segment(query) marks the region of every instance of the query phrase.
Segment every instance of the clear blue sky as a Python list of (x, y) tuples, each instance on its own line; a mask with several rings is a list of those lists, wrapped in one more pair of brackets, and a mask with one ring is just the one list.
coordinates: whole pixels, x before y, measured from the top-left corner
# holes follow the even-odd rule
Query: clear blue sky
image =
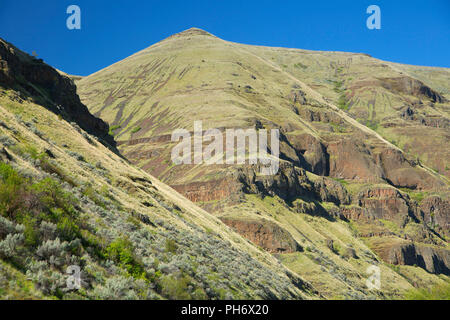
[[(40, 0), (0, 0), (0, 36), (28, 53), (34, 51), (49, 64), (70, 74), (88, 75), (153, 44), (174, 33), (193, 27), (198, 27), (210, 32), (223, 39), (243, 43), (320, 50), (363, 52), (384, 60), (419, 65), (450, 67), (450, 0), (407, 0), (372, 0), (368, 1), (342, 0), (331, 1), (320, 0), (296, 1), (210, 0), (206, 1), (186, 0), (181, 1), (125, 0)], [(369, 30), (366, 26), (366, 7), (376, 3), (381, 9), (381, 30)], [(66, 26), (66, 8), (74, 3), (81, 8), (81, 30), (68, 30)]]

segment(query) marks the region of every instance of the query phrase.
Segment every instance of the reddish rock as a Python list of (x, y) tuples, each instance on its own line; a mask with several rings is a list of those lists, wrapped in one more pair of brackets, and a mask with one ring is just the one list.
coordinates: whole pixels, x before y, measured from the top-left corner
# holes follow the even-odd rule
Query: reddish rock
[(445, 200), (438, 196), (430, 196), (422, 201), (420, 205), (421, 211), (422, 209), (423, 219), (426, 223), (434, 225), (440, 227), (445, 233), (449, 233), (450, 227), (450, 201)]
[(384, 171), (387, 180), (397, 187), (404, 187), (412, 189), (420, 189), (441, 188), (446, 185), (438, 178), (434, 176), (424, 169), (415, 163), (406, 159), (401, 151), (394, 149), (386, 149), (379, 153), (377, 158), (378, 162), (382, 167)]
[(375, 163), (374, 159), (370, 152), (364, 144), (353, 139), (347, 138), (346, 138), (328, 143), (327, 151), (330, 155), (330, 176), (338, 178), (357, 180), (368, 182), (377, 182), (384, 178), (384, 173), (381, 167)]
[(373, 220), (376, 218), (374, 216), (370, 214), (367, 209), (357, 206), (352, 206), (348, 207), (341, 207), (341, 213), (347, 220), (360, 221), (368, 221)]
[(301, 166), (305, 168), (306, 170), (314, 173), (320, 175), (328, 175), (329, 170), (328, 157), (326, 149), (322, 143), (315, 137), (309, 134), (303, 134), (289, 137), (289, 142), (294, 148), (297, 152), (301, 154), (303, 158), (301, 162)]
[(367, 210), (371, 216), (377, 219), (402, 220), (408, 216), (409, 210), (408, 202), (404, 199), (399, 191), (393, 188), (380, 188), (374, 187), (361, 192), (358, 196), (359, 200), (359, 205)]
[(441, 103), (446, 101), (446, 99), (438, 93), (426, 85), (422, 82), (416, 79), (406, 76), (399, 77), (387, 78), (382, 78), (378, 79), (380, 85), (384, 88), (393, 92), (398, 93), (420, 97), (424, 97), (430, 99), (431, 101)]
[(194, 202), (204, 202), (227, 199), (232, 203), (235, 203), (239, 197), (240, 192), (241, 194), (240, 185), (232, 178), (224, 178), (226, 179), (215, 180), (204, 182), (193, 182), (188, 184), (180, 185), (174, 185), (170, 186), (190, 200)]
[(265, 219), (255, 220), (257, 219), (248, 220), (226, 217), (221, 217), (222, 221), (244, 237), (260, 247), (272, 253), (290, 253), (298, 251), (303, 251), (301, 247), (286, 230), (275, 223)]

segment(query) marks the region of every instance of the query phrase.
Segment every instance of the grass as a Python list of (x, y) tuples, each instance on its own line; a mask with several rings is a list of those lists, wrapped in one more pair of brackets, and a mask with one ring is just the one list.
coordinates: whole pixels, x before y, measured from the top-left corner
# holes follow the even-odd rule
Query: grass
[(381, 221), (385, 227), (392, 232), (396, 233), (397, 234), (401, 233), (401, 229), (400, 228), (395, 222), (383, 219), (379, 219), (380, 223)]
[(336, 178), (334, 178), (332, 179), (338, 182), (344, 186), (347, 186), (349, 184), (348, 181), (344, 180), (346, 179)]
[(331, 125), (335, 133), (347, 133), (347, 131), (346, 127), (339, 124), (337, 124), (332, 122), (328, 123)]
[(131, 130), (131, 134), (134, 134), (140, 131), (141, 129), (141, 127), (136, 127)]
[(445, 284), (438, 284), (429, 289), (422, 288), (416, 289), (412, 289), (406, 292), (404, 296), (405, 300), (450, 300), (450, 282)]
[(121, 128), (121, 125), (112, 125), (111, 127), (110, 125), (109, 131), (109, 135), (113, 136), (115, 135), (115, 131)]
[(43, 152), (39, 152), (37, 148), (34, 146), (26, 144), (20, 144), (22, 145), (13, 146), (12, 149), (17, 153), (23, 157), (29, 156), (30, 158), (35, 160), (39, 160), (40, 164), (40, 168), (44, 171), (50, 174), (55, 174), (68, 183), (72, 186), (78, 186), (77, 182), (68, 174), (53, 161), (52, 161), (47, 153)]
[(423, 200), (423, 199), (427, 197), (429, 193), (425, 191), (417, 191), (407, 188), (400, 188), (400, 190), (406, 193), (410, 196), (410, 198), (414, 200), (420, 204)]
[(83, 195), (84, 195), (90, 199), (97, 205), (102, 208), (106, 209), (106, 204), (100, 199), (98, 191), (93, 188), (92, 185), (88, 185), (84, 187), (83, 191)]
[(295, 66), (293, 67), (301, 69), (306, 69), (307, 67), (307, 66), (299, 62), (293, 65)]

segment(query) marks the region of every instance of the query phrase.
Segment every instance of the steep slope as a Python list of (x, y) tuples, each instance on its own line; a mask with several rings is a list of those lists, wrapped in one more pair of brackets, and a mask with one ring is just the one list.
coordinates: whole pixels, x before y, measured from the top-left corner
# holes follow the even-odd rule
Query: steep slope
[[(41, 61), (36, 60), (0, 39), (0, 299), (42, 298), (83, 299), (222, 299), (227, 298), (260, 299), (307, 299), (320, 297), (311, 285), (283, 266), (274, 257), (251, 244), (220, 221), (144, 171), (138, 169), (110, 150), (115, 145), (105, 122), (91, 115), (80, 102), (72, 82)], [(81, 290), (71, 290), (67, 285), (69, 266), (79, 266), (81, 270)]]
[[(77, 81), (81, 98), (93, 113), (109, 123), (121, 151), (131, 162), (159, 178), (187, 197), (218, 217), (249, 240), (280, 258), (284, 264), (308, 280), (326, 297), (362, 298), (374, 295), (389, 297), (398, 295), (411, 284), (420, 285), (448, 279), (450, 262), (447, 239), (449, 194), (447, 178), (427, 167), (428, 159), (413, 157), (413, 152), (402, 152), (404, 145), (394, 141), (388, 132), (371, 125), (367, 120), (388, 121), (375, 111), (368, 117), (366, 100), (372, 90), (366, 86), (353, 95), (363, 102), (349, 104), (350, 98), (346, 82), (359, 83), (369, 76), (376, 77), (375, 89), (389, 91), (389, 99), (405, 103), (428, 99), (430, 105), (423, 111), (439, 113), (445, 123), (447, 97), (416, 79), (394, 80), (404, 67), (383, 67), (383, 62), (363, 55), (248, 46), (224, 41), (202, 30), (194, 28), (172, 36), (109, 67)], [(280, 170), (273, 176), (260, 176), (259, 165), (191, 164), (173, 165), (170, 152), (176, 144), (170, 140), (174, 129), (184, 128), (192, 133), (194, 122), (200, 120), (204, 130), (216, 128), (223, 132), (228, 128), (280, 129)], [(429, 135), (436, 135), (436, 147), (428, 153), (444, 161), (448, 158), (448, 126), (436, 128), (413, 122)], [(384, 281), (380, 291), (368, 291), (365, 284), (367, 267), (374, 264), (381, 266)], [(369, 105), (373, 108), (386, 108), (386, 115), (399, 122), (406, 121), (394, 109), (381, 106), (379, 99)], [(357, 61), (354, 72), (348, 76), (337, 61)], [(413, 136), (414, 128), (400, 133), (406, 139)], [(444, 88), (447, 70), (443, 68), (441, 75)]]

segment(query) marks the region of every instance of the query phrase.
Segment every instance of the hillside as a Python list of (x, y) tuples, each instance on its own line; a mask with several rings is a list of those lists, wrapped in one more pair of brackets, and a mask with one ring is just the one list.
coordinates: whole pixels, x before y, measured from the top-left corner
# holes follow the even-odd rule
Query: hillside
[[(364, 54), (313, 51), (243, 45), (222, 40), (202, 30), (193, 28), (172, 36), (104, 69), (76, 82), (81, 99), (93, 114), (108, 122), (120, 151), (131, 163), (163, 181), (262, 249), (276, 257), (288, 268), (306, 280), (326, 298), (346, 298), (352, 299), (401, 297), (411, 287), (427, 287), (450, 280), (449, 229), (449, 125), (450, 73), (449, 69), (407, 66), (381, 61)], [(222, 133), (228, 128), (278, 129), (280, 133), (280, 170), (272, 176), (260, 176), (258, 165), (194, 164), (173, 165), (170, 154), (176, 143), (171, 141), (172, 131), (182, 128), (193, 131), (194, 121), (202, 120), (203, 130), (218, 128)], [(372, 265), (381, 267), (382, 285), (379, 290), (366, 290), (367, 268)]]
[[(270, 299), (312, 299), (321, 297), (314, 288), (268, 253), (251, 244), (220, 221), (144, 171), (135, 167), (118, 154), (107, 124), (89, 113), (86, 107), (80, 101), (72, 81), (49, 66), (0, 39), (0, 299)], [(67, 285), (69, 266), (79, 266), (81, 271), (81, 290), (71, 290)]]
[[(249, 46), (225, 41), (195, 27), (172, 36), (88, 77), (70, 76), (0, 40), (0, 299), (393, 299), (411, 297), (433, 287), (435, 293), (450, 286), (449, 213), (449, 144), (450, 70), (443, 68), (416, 67), (382, 61), (363, 54)], [(279, 129), (280, 137), (279, 171), (271, 175), (261, 174), (262, 164), (173, 164), (170, 154), (176, 144), (170, 140), (175, 129), (194, 130), (194, 121), (202, 121), (203, 133), (215, 127), (222, 133), (231, 128), (253, 128), (257, 131)], [(67, 288), (68, 269), (79, 265), (81, 272), (81, 290)], [(366, 282), (374, 265), (380, 269), (381, 287), (368, 289)]]

